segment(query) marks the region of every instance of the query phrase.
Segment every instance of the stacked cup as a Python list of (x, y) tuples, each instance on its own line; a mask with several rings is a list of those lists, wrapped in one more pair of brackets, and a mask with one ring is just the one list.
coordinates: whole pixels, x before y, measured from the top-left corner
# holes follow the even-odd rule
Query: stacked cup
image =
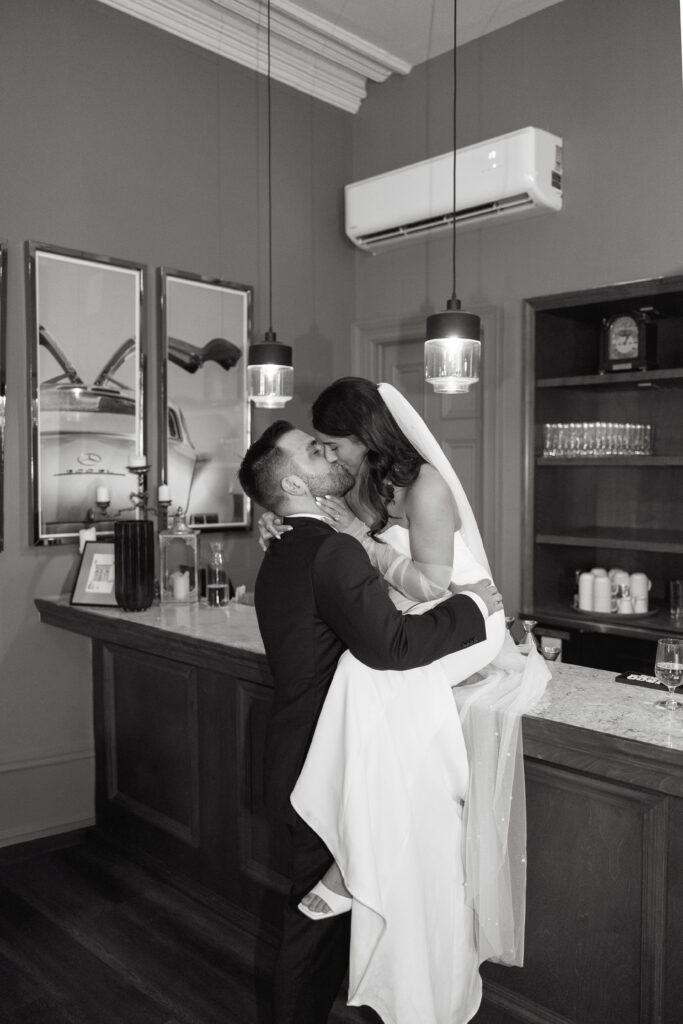
[(651, 582), (645, 573), (638, 572), (630, 574), (622, 569), (607, 569), (595, 567), (589, 571), (577, 573), (578, 588), (577, 603), (579, 609), (583, 611), (592, 611), (602, 614), (641, 614), (648, 611), (649, 591), (651, 587)]

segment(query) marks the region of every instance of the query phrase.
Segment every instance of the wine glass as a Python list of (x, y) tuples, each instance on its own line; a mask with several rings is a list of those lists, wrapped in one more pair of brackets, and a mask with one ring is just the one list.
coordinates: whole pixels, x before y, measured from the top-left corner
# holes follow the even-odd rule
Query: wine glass
[(662, 638), (658, 640), (655, 663), (655, 674), (659, 682), (668, 688), (669, 694), (666, 700), (656, 702), (655, 707), (666, 710), (675, 711), (683, 706), (679, 701), (675, 700), (674, 695), (676, 689), (683, 681), (683, 638)]
[(561, 652), (561, 647), (556, 644), (541, 643), (541, 652), (545, 660), (553, 662), (557, 660)]

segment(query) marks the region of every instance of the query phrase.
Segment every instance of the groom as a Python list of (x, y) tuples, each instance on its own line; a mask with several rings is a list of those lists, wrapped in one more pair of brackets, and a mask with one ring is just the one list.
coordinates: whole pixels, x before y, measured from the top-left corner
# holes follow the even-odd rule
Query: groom
[(322, 1024), (327, 1018), (348, 967), (349, 914), (311, 922), (296, 906), (330, 866), (333, 857), (317, 835), (296, 814), (288, 800), (302, 766), (340, 655), (347, 649), (368, 666), (380, 670), (416, 668), (486, 639), (485, 618), (501, 607), (501, 597), (490, 580), (467, 586), (467, 592), (452, 596), (426, 613), (405, 617), (396, 609), (358, 540), (335, 531), (322, 517), (314, 499), (324, 495), (344, 495), (354, 480), (340, 464), (327, 462), (322, 444), (287, 421), (276, 421), (247, 451), (239, 471), (240, 486), (253, 501), (285, 519), (292, 529), (271, 545), (258, 574), (255, 587), (256, 614), (276, 689), (266, 748), (265, 785), (269, 813), (289, 827), (292, 853), (290, 897), (285, 909), (283, 933), (274, 976), (274, 1024)]

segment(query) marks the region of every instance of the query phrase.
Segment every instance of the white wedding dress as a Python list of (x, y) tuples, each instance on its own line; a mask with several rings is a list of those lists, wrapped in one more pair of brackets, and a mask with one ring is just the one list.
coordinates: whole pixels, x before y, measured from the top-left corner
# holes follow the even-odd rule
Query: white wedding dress
[[(486, 959), (522, 963), (525, 884), (525, 817), (519, 722), (521, 714), (540, 697), (550, 673), (540, 656), (521, 657), (510, 642), (501, 610), (487, 619), (487, 640), (417, 670), (380, 672), (366, 667), (347, 651), (340, 660), (318, 722), (308, 756), (291, 797), (292, 805), (329, 847), (353, 897), (348, 1004), (372, 1006), (386, 1024), (465, 1024), (475, 1015), (481, 1000), (480, 963)], [(460, 486), (446, 459), (449, 477), (434, 447), (440, 448), (410, 405), (386, 384), (382, 396), (407, 437), (447, 480), (456, 497), (463, 527), (455, 536), (454, 583), (465, 583), (491, 576), (469, 504), (464, 508)], [(399, 553), (410, 556), (408, 530), (394, 525), (381, 538)], [(396, 605), (418, 614), (436, 603), (415, 604), (394, 591)]]

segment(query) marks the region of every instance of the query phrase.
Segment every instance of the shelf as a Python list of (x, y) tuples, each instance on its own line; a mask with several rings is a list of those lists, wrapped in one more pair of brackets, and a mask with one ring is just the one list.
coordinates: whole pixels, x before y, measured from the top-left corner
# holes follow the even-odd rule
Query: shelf
[(588, 388), (597, 387), (605, 389), (618, 388), (635, 385), (639, 388), (645, 389), (674, 388), (683, 388), (683, 368), (661, 370), (639, 371), (632, 371), (617, 373), (594, 374), (577, 376), (567, 376), (541, 379), (536, 381), (537, 389), (552, 388)]
[(599, 548), (613, 548), (625, 550), (658, 552), (683, 554), (683, 530), (652, 530), (629, 528), (590, 527), (573, 530), (569, 533), (543, 533), (535, 535), (536, 544)]
[(652, 639), (665, 635), (683, 635), (683, 628), (673, 623), (666, 608), (660, 610), (657, 615), (648, 618), (629, 621), (628, 617), (616, 617), (612, 620), (592, 619), (590, 615), (576, 612), (569, 606), (552, 603), (535, 607), (531, 613), (520, 613), (519, 618), (532, 618), (539, 623), (535, 633), (543, 633), (543, 627), (562, 627), (590, 632)]
[(536, 456), (536, 466), (603, 466), (638, 467), (670, 467), (683, 466), (683, 456), (605, 456), (552, 457)]

